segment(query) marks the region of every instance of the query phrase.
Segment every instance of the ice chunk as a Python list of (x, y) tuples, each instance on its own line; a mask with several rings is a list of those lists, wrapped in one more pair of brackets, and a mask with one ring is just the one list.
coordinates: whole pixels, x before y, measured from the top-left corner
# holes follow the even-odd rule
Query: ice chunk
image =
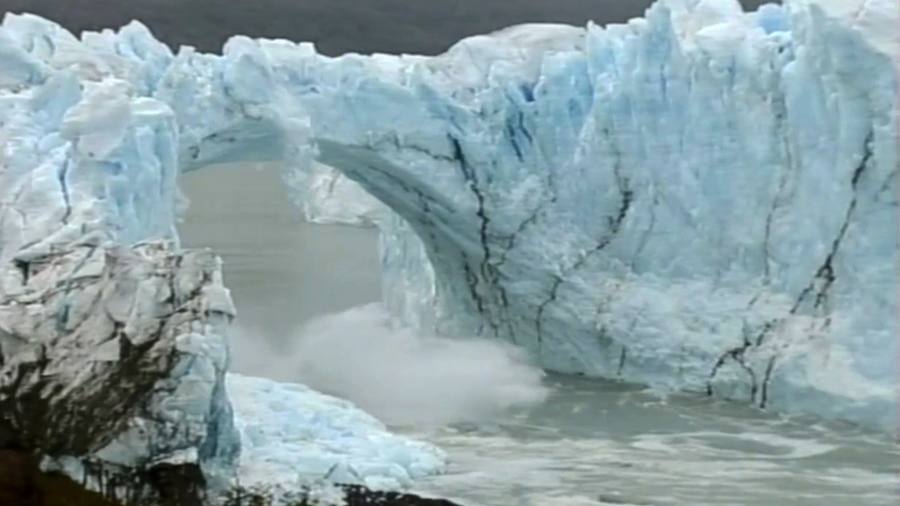
[(373, 226), (377, 223), (386, 219), (389, 212), (388, 208), (368, 193), (357, 183), (349, 179), (336, 169), (315, 162), (309, 166), (287, 171), (285, 181), (291, 190), (291, 197), (308, 222), (324, 224), (342, 224), (360, 226)]
[(331, 480), (346, 484), (360, 484), (379, 489), (395, 489), (410, 485), (414, 479), (442, 471), (447, 463), (444, 453), (430, 445), (416, 442), (389, 433), (384, 425), (349, 402), (318, 393), (303, 385), (280, 383), (264, 379), (231, 374), (227, 378), (227, 387), (234, 406), (236, 427), (240, 431), (242, 446), (238, 474), (242, 486), (251, 487), (262, 485), (292, 489), (298, 484), (309, 484), (321, 480)]

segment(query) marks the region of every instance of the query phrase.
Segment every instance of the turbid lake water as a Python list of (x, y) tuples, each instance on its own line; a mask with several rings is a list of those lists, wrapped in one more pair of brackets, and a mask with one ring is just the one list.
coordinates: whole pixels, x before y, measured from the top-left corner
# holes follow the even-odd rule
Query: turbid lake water
[[(781, 417), (731, 403), (690, 395), (661, 395), (633, 385), (551, 375), (543, 377), (506, 348), (490, 343), (448, 343), (389, 328), (376, 302), (380, 297), (376, 231), (304, 224), (296, 218), (273, 170), (237, 165), (190, 175), (183, 182), (192, 206), (180, 230), (186, 246), (211, 246), (224, 258), (226, 280), (240, 311), (234, 344), (234, 369), (281, 380), (307, 381), (324, 390), (344, 394), (404, 432), (429, 440), (447, 451), (452, 461), (448, 473), (419, 483), (418, 491), (453, 498), (467, 505), (514, 506), (573, 506), (614, 504), (657, 505), (733, 505), (900, 506), (900, 449), (892, 437), (821, 420)], [(311, 361), (327, 371), (310, 372)]]

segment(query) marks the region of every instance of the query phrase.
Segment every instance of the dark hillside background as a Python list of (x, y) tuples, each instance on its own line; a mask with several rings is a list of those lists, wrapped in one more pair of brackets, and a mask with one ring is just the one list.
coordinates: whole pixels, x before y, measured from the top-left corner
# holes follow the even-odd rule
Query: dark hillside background
[[(227, 37), (237, 34), (315, 42), (320, 52), (331, 55), (353, 52), (370, 53), (374, 52), (436, 54), (442, 52), (460, 38), (526, 22), (550, 22), (584, 25), (589, 19), (601, 24), (623, 21), (642, 14), (651, 0), (0, 0), (0, 12), (32, 12), (56, 21), (73, 31), (118, 27), (133, 19), (138, 19), (151, 28), (157, 37), (174, 47), (185, 44), (209, 52), (218, 52)], [(744, 6), (754, 8), (764, 2), (760, 0), (743, 0)]]

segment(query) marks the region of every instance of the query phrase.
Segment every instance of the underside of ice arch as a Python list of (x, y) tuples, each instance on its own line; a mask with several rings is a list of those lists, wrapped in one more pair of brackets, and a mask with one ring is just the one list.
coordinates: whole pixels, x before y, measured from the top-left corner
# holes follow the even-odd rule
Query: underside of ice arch
[(221, 162), (283, 160), (292, 167), (285, 184), (302, 200), (313, 159), (340, 170), (406, 220), (386, 219), (388, 286), (413, 290), (394, 294), (398, 311), (449, 334), (473, 333), (512, 340), (550, 369), (637, 381), (661, 387), (699, 391), (793, 412), (809, 412), (885, 428), (895, 426), (898, 370), (898, 133), (895, 23), (900, 17), (893, 2), (797, 1), (744, 14), (731, 0), (668, 0), (626, 25), (599, 27), (525, 26), (462, 41), (441, 57), (372, 55), (324, 58), (308, 44), (234, 37), (219, 57), (183, 49), (175, 56), (139, 24), (76, 38), (50, 22), (29, 16), (7, 16), (0, 30), (0, 163), (0, 261), (5, 265), (3, 303), (52, 255), (79, 245), (131, 244), (152, 239), (176, 239), (177, 173)]

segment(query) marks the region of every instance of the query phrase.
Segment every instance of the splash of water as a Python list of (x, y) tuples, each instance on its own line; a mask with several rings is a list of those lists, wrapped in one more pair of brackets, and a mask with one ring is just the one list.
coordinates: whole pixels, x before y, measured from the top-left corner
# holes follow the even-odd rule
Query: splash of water
[(323, 392), (348, 399), (391, 425), (428, 427), (467, 422), (484, 422), (502, 416), (508, 409), (538, 404), (545, 400), (549, 390), (542, 384), (543, 372), (531, 364), (521, 351), (503, 342), (471, 338), (448, 338), (420, 335), (407, 328), (394, 328), (382, 304), (368, 304), (340, 313), (319, 318), (303, 326), (277, 350), (255, 338), (259, 333), (239, 329), (233, 343), (236, 369), (240, 372), (286, 381), (299, 381)]

